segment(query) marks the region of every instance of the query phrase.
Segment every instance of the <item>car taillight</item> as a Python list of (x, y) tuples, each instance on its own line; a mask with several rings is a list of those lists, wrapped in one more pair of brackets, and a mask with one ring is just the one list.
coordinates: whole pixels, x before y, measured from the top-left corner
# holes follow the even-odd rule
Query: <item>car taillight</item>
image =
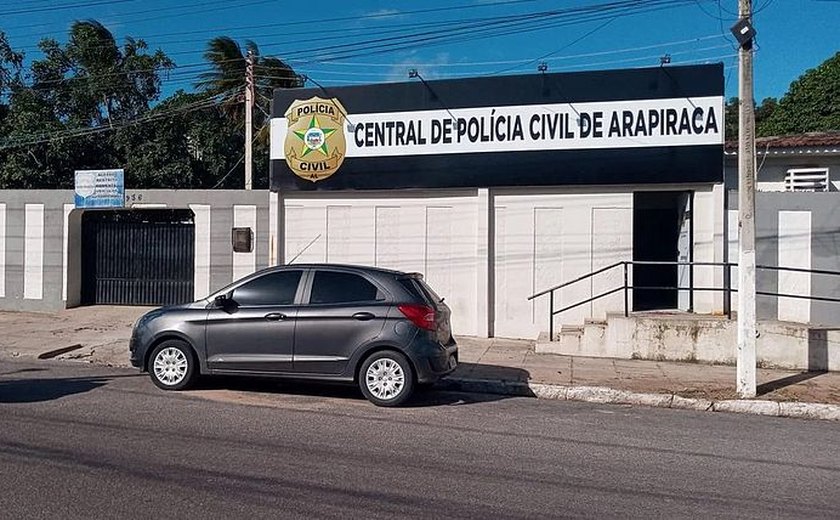
[(410, 320), (413, 324), (419, 328), (432, 331), (436, 329), (436, 314), (434, 308), (424, 305), (420, 305), (406, 304), (404, 305), (399, 305), (398, 308), (403, 315)]

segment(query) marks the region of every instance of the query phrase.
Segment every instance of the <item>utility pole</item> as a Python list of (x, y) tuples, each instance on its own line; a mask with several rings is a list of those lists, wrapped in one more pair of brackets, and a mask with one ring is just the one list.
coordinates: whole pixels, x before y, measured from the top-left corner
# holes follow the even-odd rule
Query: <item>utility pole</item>
[(246, 69), (245, 110), (245, 182), (245, 190), (252, 190), (252, 170), (253, 162), (252, 157), (253, 129), (252, 116), (254, 100), (254, 57), (252, 51), (248, 50), (246, 58)]
[[(751, 38), (741, 44), (739, 50), (739, 261), (738, 311), (737, 320), (738, 329), (737, 362), (737, 392), (741, 398), (756, 397), (756, 348), (757, 338), (756, 293), (755, 214), (755, 120), (753, 94), (753, 47)], [(751, 24), (752, 10), (752, 0), (739, 0), (739, 23)]]

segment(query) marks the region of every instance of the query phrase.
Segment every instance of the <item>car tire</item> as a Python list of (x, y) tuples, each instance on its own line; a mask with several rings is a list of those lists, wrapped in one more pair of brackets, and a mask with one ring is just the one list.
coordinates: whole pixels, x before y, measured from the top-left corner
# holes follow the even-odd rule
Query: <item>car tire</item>
[(411, 366), (407, 358), (402, 354), (392, 351), (381, 351), (373, 354), (364, 361), (359, 372), (359, 385), (364, 397), (377, 406), (388, 407), (398, 406), (405, 402), (412, 394), (415, 384), (415, 377)]
[(182, 390), (188, 388), (194, 381), (197, 375), (197, 361), (192, 350), (187, 343), (179, 340), (168, 340), (163, 342), (154, 349), (150, 355), (147, 369), (154, 384), (164, 390)]

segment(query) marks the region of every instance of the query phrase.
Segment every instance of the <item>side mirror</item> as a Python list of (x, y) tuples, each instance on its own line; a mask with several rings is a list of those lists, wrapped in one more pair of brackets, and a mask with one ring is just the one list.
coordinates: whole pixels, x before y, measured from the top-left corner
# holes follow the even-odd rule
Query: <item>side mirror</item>
[(227, 294), (222, 294), (215, 297), (214, 302), (215, 306), (219, 308), (225, 308), (229, 306), (232, 300), (228, 296)]

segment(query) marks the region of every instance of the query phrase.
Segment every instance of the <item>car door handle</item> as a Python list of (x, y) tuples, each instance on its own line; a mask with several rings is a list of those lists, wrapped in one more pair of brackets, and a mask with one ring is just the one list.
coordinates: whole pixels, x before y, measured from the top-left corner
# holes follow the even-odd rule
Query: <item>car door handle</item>
[(353, 313), (352, 317), (357, 320), (362, 321), (367, 321), (371, 320), (375, 318), (375, 315), (369, 312), (358, 312), (354, 314)]
[(283, 320), (286, 319), (286, 315), (282, 313), (276, 312), (274, 313), (270, 313), (265, 315), (264, 317), (266, 320), (277, 321)]

